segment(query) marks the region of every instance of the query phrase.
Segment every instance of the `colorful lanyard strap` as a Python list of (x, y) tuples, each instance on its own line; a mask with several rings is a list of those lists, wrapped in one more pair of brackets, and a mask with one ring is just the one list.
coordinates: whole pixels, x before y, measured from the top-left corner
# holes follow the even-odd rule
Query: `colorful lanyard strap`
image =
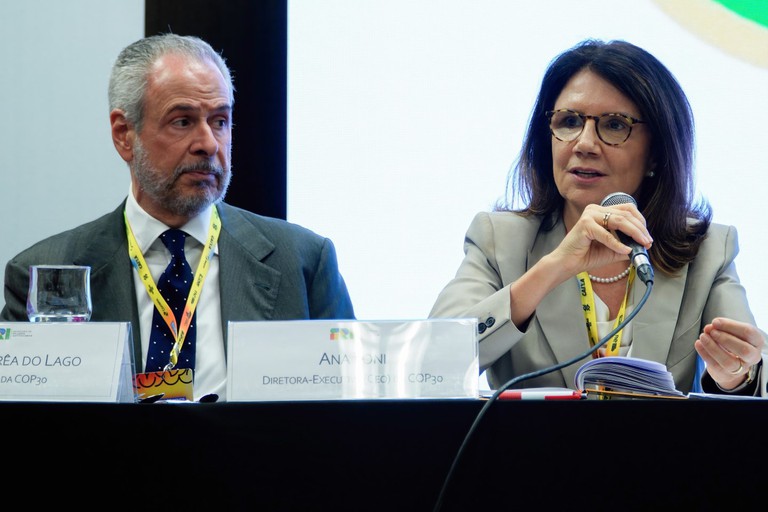
[[(594, 295), (589, 277), (587, 272), (580, 272), (577, 277), (579, 284), (582, 305), (590, 346), (593, 347), (598, 344), (600, 339), (597, 327), (597, 323), (595, 307)], [(626, 306), (629, 293), (636, 275), (636, 271), (633, 265), (629, 275), (624, 297), (613, 327), (614, 329), (622, 322), (625, 316)], [(608, 356), (615, 356), (619, 354), (623, 329), (614, 335), (606, 345), (605, 354)], [(594, 352), (593, 358), (598, 357), (597, 352)]]
[(165, 371), (172, 370), (176, 364), (201, 293), (203, 285), (210, 267), (210, 261), (213, 256), (221, 228), (217, 207), (213, 206), (207, 237), (207, 243), (204, 247), (186, 303), (178, 330), (175, 316), (158, 290), (133, 234), (126, 214), (124, 213), (130, 259), (140, 278), (152, 302), (164, 319), (174, 336), (175, 342), (170, 354), (170, 360), (164, 369)]

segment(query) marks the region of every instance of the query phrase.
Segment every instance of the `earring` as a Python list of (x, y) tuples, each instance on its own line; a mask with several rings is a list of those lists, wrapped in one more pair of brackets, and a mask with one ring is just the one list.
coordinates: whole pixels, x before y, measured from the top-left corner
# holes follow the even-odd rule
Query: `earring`
[(655, 176), (655, 172), (651, 170), (646, 173), (646, 177), (647, 177), (651, 178)]

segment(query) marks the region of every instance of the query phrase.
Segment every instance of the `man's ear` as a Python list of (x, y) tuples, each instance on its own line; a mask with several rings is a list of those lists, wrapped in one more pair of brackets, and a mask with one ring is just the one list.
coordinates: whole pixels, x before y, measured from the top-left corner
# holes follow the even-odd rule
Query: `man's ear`
[(132, 124), (128, 122), (123, 111), (119, 109), (115, 109), (110, 112), (110, 119), (112, 138), (116, 149), (124, 161), (131, 162), (134, 156), (133, 150), (136, 133)]

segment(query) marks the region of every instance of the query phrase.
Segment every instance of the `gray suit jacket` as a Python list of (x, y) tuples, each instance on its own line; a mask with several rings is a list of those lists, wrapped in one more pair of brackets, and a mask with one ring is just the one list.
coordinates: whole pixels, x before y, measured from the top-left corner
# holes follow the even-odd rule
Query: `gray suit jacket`
[[(314, 319), (354, 319), (353, 307), (345, 284), (339, 272), (333, 243), (305, 228), (282, 220), (260, 216), (220, 202), (218, 206), (222, 227), (218, 242), (222, 324), (226, 343), (227, 321)], [(135, 272), (129, 259), (123, 213), (125, 206), (124, 201), (118, 208), (96, 220), (43, 240), (23, 251), (7, 263), (5, 271), (5, 306), (0, 314), (0, 318), (7, 321), (27, 321), (26, 304), (29, 277), (28, 266), (35, 264), (71, 264), (91, 266), (92, 321), (131, 322), (134, 327), (140, 325), (134, 285)], [(142, 361), (139, 329), (133, 329), (133, 361)]]
[[(565, 362), (589, 349), (577, 279), (568, 280), (548, 294), (540, 304), (523, 333), (510, 320), (509, 286), (544, 256), (556, 248), (565, 236), (565, 227), (560, 221), (549, 231), (541, 230), (541, 218), (525, 218), (510, 212), (478, 213), (467, 231), (464, 245), (465, 257), (455, 276), (440, 293), (430, 313), (430, 317), (467, 317), (480, 319), (479, 353), (481, 369), (488, 369), (487, 375), (490, 385), (495, 389), (517, 376)], [(740, 283), (733, 261), (739, 251), (736, 228), (712, 224), (695, 261), (685, 266), (677, 278), (655, 273), (652, 291), (644, 306), (633, 320), (632, 356), (666, 364), (679, 390), (687, 394), (692, 390), (697, 354), (693, 346), (704, 326), (718, 315), (754, 324), (744, 288)], [(521, 382), (520, 387), (556, 386), (573, 387), (575, 372), (588, 358), (560, 370)], [(637, 306), (647, 289), (638, 278), (633, 287), (633, 303)]]

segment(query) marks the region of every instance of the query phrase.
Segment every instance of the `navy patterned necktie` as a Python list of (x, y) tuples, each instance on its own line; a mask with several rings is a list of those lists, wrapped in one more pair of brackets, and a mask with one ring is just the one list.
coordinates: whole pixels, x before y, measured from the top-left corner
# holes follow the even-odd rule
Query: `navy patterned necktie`
[[(193, 280), (193, 274), (184, 254), (184, 245), (187, 234), (180, 230), (170, 228), (159, 237), (171, 254), (171, 261), (157, 282), (157, 289), (175, 316), (178, 329)], [(156, 308), (154, 308), (150, 341), (145, 372), (162, 371), (169, 362), (171, 350), (175, 342), (174, 336), (166, 322)], [(194, 368), (196, 339), (195, 332), (196, 317), (195, 313), (190, 324), (175, 368)]]

